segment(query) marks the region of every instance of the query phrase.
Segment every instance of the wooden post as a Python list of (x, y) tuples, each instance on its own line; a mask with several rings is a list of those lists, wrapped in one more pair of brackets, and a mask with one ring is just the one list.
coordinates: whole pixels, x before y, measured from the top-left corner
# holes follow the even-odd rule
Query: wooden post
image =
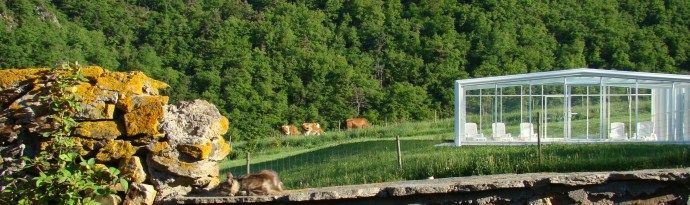
[(400, 139), (399, 135), (396, 135), (397, 147), (397, 156), (399, 169), (401, 170), (403, 169), (402, 165), (402, 161), (401, 146)]
[(246, 174), (249, 175), (251, 171), (250, 168), (250, 152), (246, 152)]
[(437, 112), (438, 111), (434, 110), (434, 122), (438, 122), (437, 121), (438, 116), (437, 118)]

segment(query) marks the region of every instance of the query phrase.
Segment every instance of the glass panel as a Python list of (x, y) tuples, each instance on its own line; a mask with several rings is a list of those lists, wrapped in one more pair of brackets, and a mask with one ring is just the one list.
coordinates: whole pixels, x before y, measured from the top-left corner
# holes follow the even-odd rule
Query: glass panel
[(572, 91), (571, 104), (572, 108), (571, 119), (571, 138), (576, 140), (595, 139), (599, 138), (600, 109), (599, 100), (599, 87), (573, 86)]
[(564, 122), (563, 97), (547, 96), (545, 104), (547, 108), (546, 113), (546, 118), (547, 116), (546, 122), (545, 139), (557, 139), (559, 140), (564, 138)]

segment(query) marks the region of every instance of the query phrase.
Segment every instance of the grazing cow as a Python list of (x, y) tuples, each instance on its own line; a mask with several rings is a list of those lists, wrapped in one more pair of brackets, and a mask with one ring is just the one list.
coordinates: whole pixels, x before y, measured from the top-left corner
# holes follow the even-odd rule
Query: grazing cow
[(281, 131), (286, 135), (290, 135), (294, 136), (302, 134), (301, 133), (296, 126), (292, 125), (285, 125), (281, 126)]
[(321, 128), (319, 123), (304, 123), (303, 122), (302, 127), (305, 131), (304, 135), (320, 135), (324, 133), (324, 132)]
[(364, 128), (366, 128), (370, 126), (368, 121), (366, 118), (360, 117), (358, 118), (351, 118), (346, 120), (346, 125), (347, 129)]

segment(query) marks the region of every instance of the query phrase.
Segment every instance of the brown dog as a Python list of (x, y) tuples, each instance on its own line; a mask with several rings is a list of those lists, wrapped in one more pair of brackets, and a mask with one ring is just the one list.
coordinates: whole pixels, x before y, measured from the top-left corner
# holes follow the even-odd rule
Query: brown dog
[(271, 170), (262, 170), (256, 173), (244, 176), (239, 177), (238, 179), (240, 186), (240, 191), (244, 192), (248, 195), (271, 195), (278, 194), (283, 191), (282, 183), (279, 178), (276, 172)]
[(234, 196), (238, 193), (240, 188), (240, 184), (237, 179), (233, 178), (233, 177), (232, 173), (228, 172), (226, 182), (219, 185), (218, 190), (221, 194), (221, 195), (230, 196)]

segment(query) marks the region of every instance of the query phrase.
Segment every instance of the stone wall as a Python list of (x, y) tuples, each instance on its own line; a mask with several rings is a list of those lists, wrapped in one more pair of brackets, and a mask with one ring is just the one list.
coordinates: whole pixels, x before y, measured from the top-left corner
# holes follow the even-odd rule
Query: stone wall
[[(195, 192), (209, 192), (219, 184), (219, 170), (217, 162), (224, 159), (232, 149), (223, 138), (229, 127), (229, 122), (214, 105), (202, 100), (188, 101), (170, 105), (168, 97), (160, 95), (159, 91), (168, 87), (165, 83), (149, 78), (141, 72), (111, 72), (99, 67), (86, 67), (81, 70), (88, 81), (67, 89), (79, 95), (82, 109), (75, 116), (80, 123), (72, 136), (80, 147), (80, 154), (87, 158), (94, 157), (98, 163), (118, 167), (130, 184), (129, 195), (124, 197), (126, 204), (153, 203), (154, 197), (157, 201), (186, 195)], [(46, 94), (42, 78), (46, 78), (49, 70), (45, 69), (9, 69), (0, 71), (0, 153), (1, 157), (0, 177), (9, 176), (23, 166), (22, 155), (31, 157), (51, 141), (40, 137), (40, 133), (47, 125), (46, 121), (47, 105), (41, 104), (39, 98)]]
[(690, 193), (687, 185), (690, 180), (690, 175), (687, 169), (661, 169), (618, 172), (543, 173), (510, 174), (434, 179), (332, 187), (286, 191), (282, 196), (240, 197), (186, 197), (174, 199), (176, 203), (183, 204), (263, 203), (269, 202), (291, 204), (535, 204), (687, 204)]

